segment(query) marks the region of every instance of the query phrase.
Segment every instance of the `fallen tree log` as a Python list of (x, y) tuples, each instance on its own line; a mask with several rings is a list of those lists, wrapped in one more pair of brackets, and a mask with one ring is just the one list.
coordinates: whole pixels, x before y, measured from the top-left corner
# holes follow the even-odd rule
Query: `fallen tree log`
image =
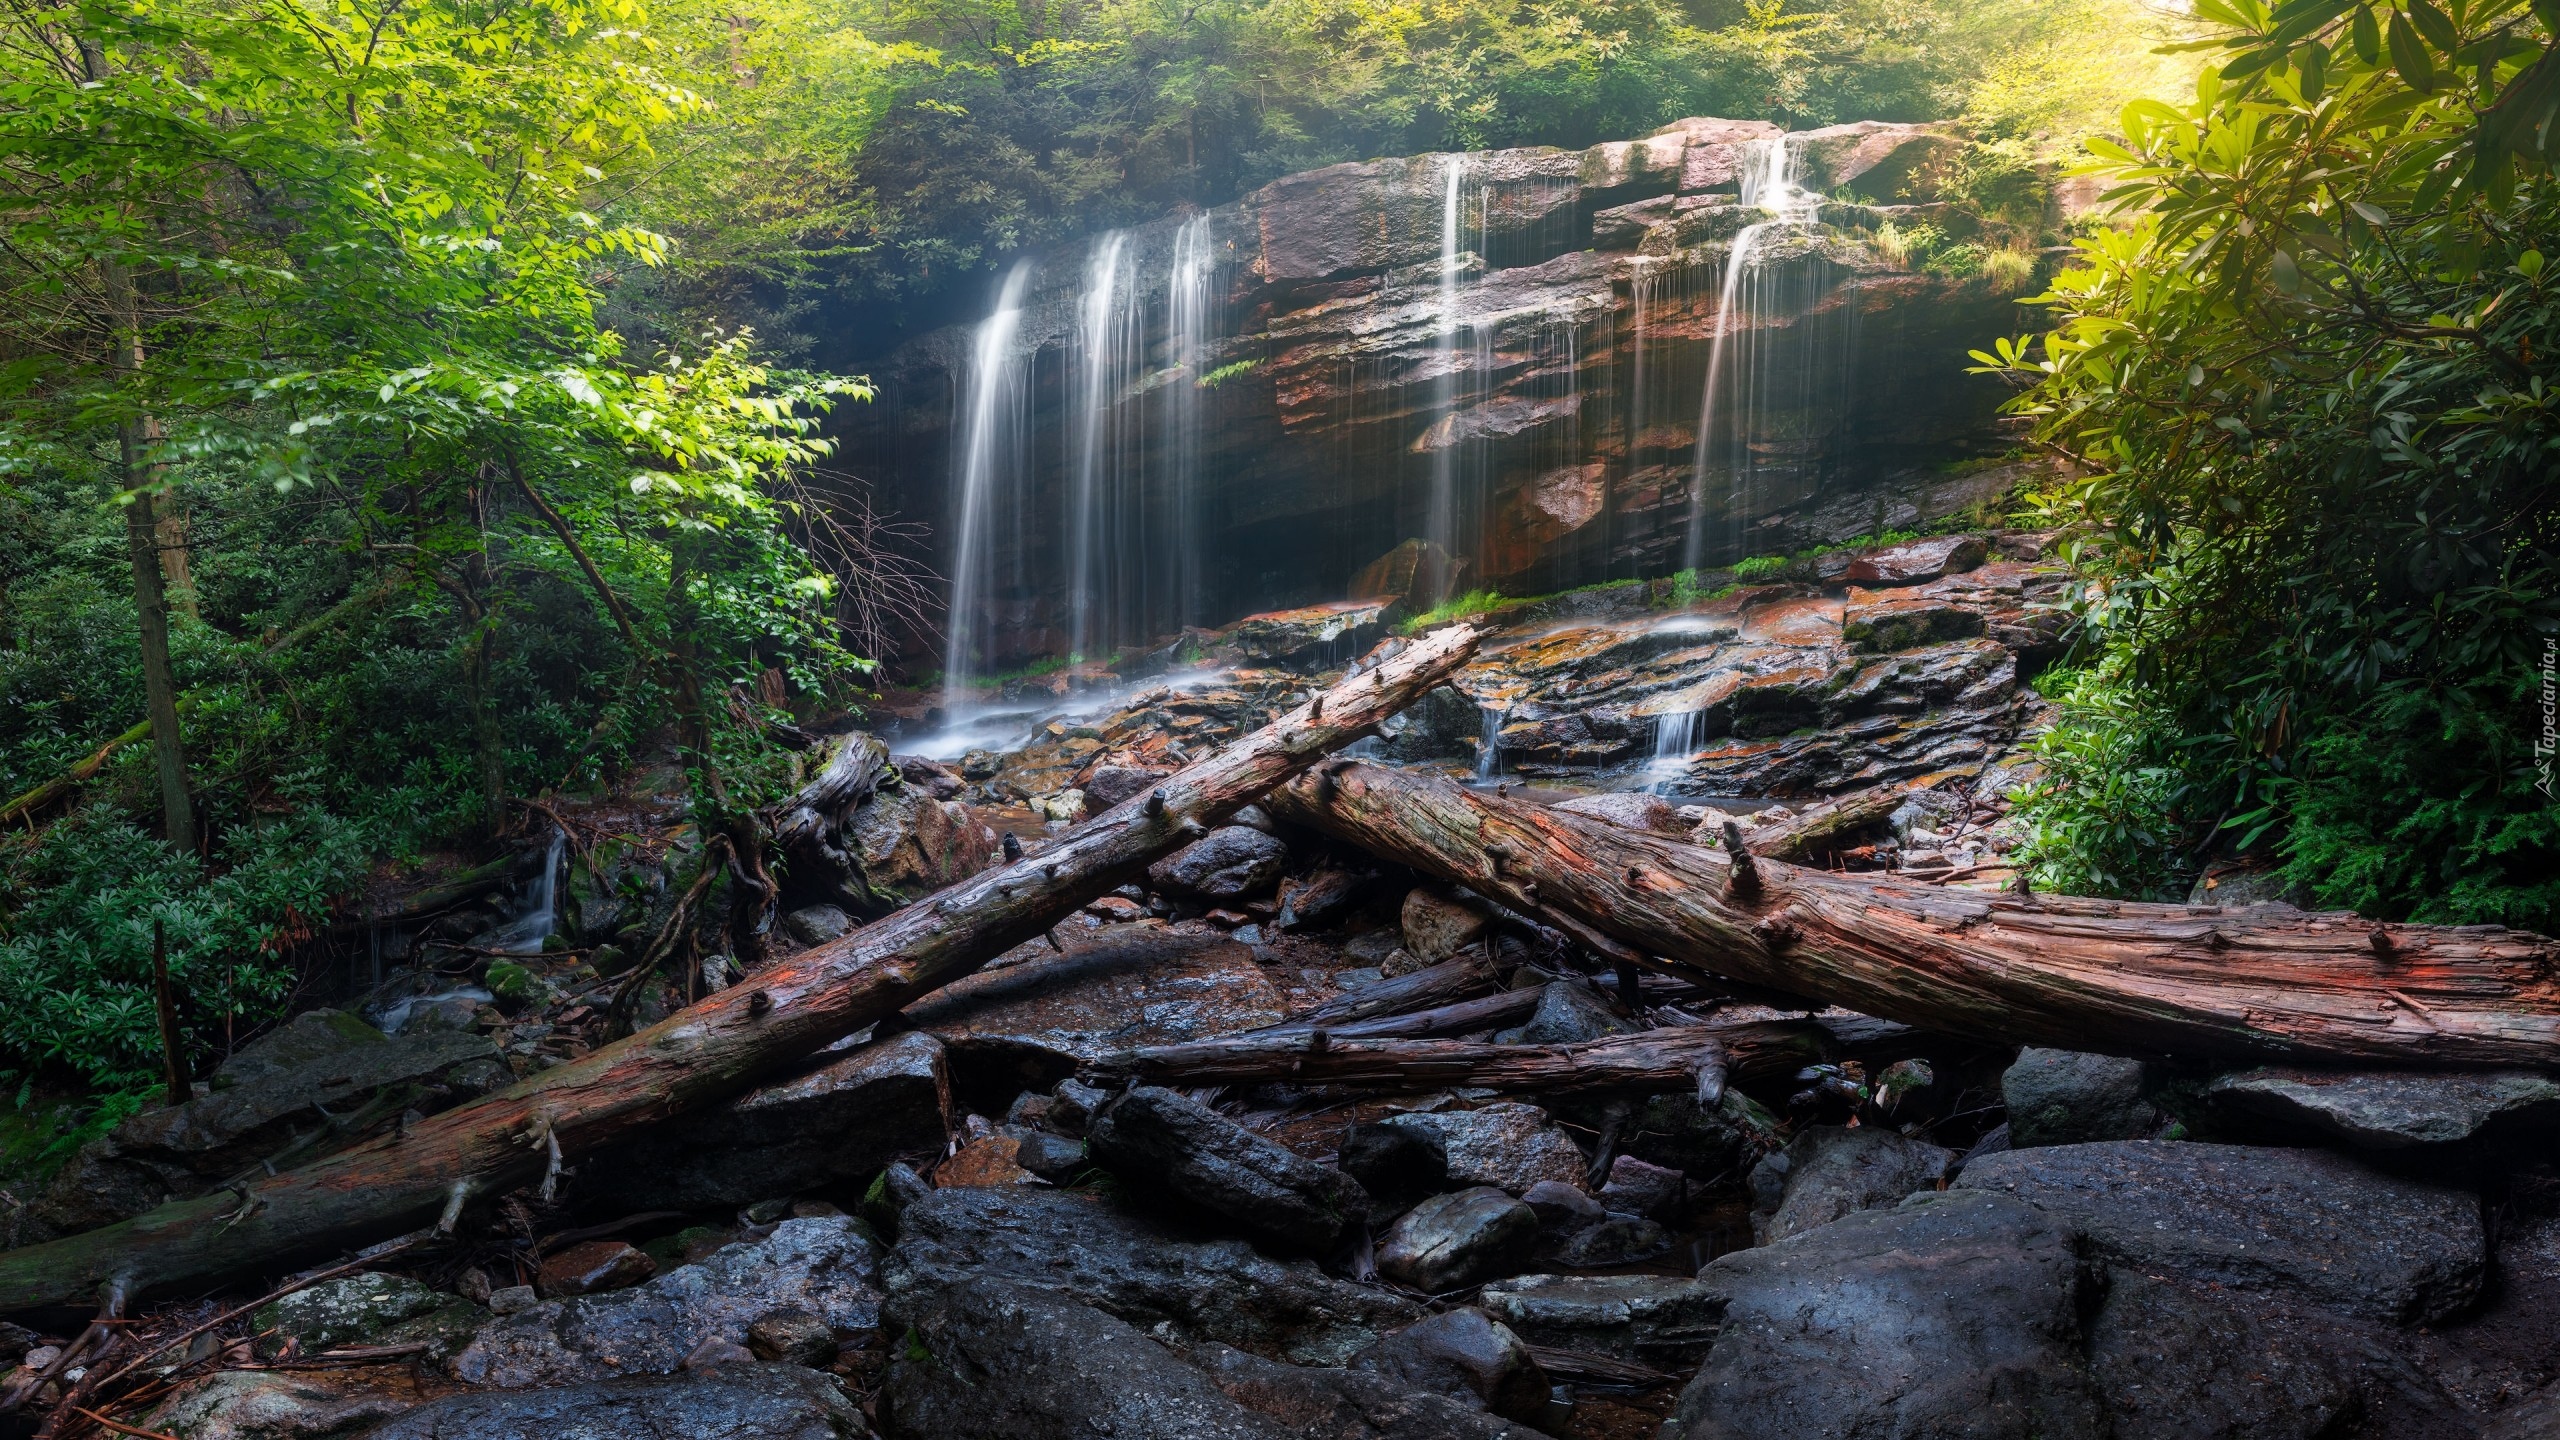
[(1887, 784), (1819, 803), (1786, 821), (1756, 827), (1746, 833), (1746, 845), (1753, 854), (1783, 860), (1798, 860), (1818, 850), (1837, 848), (1833, 843), (1840, 837), (1888, 819), (1909, 795), (1908, 787)]
[(1785, 1076), (1824, 1058), (1827, 1036), (1818, 1025), (1802, 1021), (1740, 1021), (1667, 1028), (1578, 1043), (1546, 1046), (1480, 1044), (1424, 1039), (1336, 1039), (1327, 1031), (1301, 1036), (1244, 1035), (1178, 1045), (1143, 1047), (1102, 1057), (1085, 1068), (1088, 1081), (1111, 1084), (1134, 1082), (1182, 1087), (1264, 1083), (1368, 1085), (1414, 1091), (1468, 1086), (1545, 1096), (1598, 1092), (1656, 1092), (1700, 1086), (1702, 1069), (1712, 1067), (1716, 1092), (1726, 1079), (1761, 1080)]
[(749, 1086), (781, 1067), (884, 1017), (1050, 927), (1360, 735), (1451, 675), (1475, 653), (1478, 635), (1464, 626), (1417, 643), (1070, 833), (1053, 848), (948, 888), (816, 950), (766, 969), (646, 1030), (508, 1088), (304, 1167), (209, 1196), (168, 1204), (129, 1221), (0, 1255), (0, 1312), (200, 1286), (430, 1224), (449, 1229), (468, 1202), (538, 1180), (548, 1188), (569, 1157)]
[(1633, 948), (1715, 974), (1955, 1035), (2147, 1056), (2400, 1066), (2560, 1066), (2560, 943), (2501, 927), (2392, 924), (2276, 906), (2225, 908), (1985, 893), (1807, 870), (1750, 854), (1729, 830), (1724, 852), (1415, 775), (1358, 764), (1282, 788), (1264, 802), (1274, 814), (1521, 909), (1567, 914)]
[(1464, 953), (1441, 963), (1348, 991), (1264, 1030), (1268, 1031), (1302, 1030), (1412, 1012), (1484, 994), (1499, 983), (1491, 964), (1480, 951)]
[(1253, 1036), (1306, 1035), (1320, 1028), (1336, 1038), (1385, 1037), (1423, 1037), (1457, 1034), (1525, 1021), (1536, 1012), (1542, 993), (1540, 987), (1494, 994), (1411, 1012), (1385, 1015), (1326, 1026), (1293, 1023), (1247, 1032)]

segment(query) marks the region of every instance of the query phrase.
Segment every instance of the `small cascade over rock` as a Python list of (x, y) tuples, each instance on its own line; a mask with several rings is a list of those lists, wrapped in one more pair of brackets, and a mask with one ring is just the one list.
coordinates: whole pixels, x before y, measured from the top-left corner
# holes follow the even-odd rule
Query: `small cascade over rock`
[(990, 316), (976, 328), (959, 411), (963, 426), (953, 453), (957, 462), (951, 478), (952, 596), (948, 617), (944, 683), (947, 698), (965, 700), (982, 659), (979, 628), (993, 598), (992, 586), (998, 553), (996, 529), (1020, 529), (1019, 485), (1027, 425), (1021, 410), (1028, 357), (1017, 349), (1025, 293), (1033, 273), (1032, 263), (1022, 260), (1007, 273)]

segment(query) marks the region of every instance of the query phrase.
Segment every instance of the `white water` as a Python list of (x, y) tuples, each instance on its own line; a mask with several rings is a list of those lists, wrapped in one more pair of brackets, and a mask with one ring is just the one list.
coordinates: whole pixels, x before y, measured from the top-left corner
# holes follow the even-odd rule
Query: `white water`
[(1071, 654), (1096, 658), (1110, 645), (1109, 624), (1124, 579), (1119, 562), (1127, 553), (1122, 521), (1143, 520), (1143, 514), (1123, 515), (1124, 452), (1139, 439), (1118, 423), (1124, 396), (1134, 387), (1143, 358), (1144, 322), (1130, 276), (1125, 232), (1113, 231), (1094, 246), (1078, 311), (1075, 426), (1076, 462), (1066, 521)]
[[(1699, 569), (1705, 554), (1706, 489), (1713, 433), (1723, 399), (1724, 421), (1733, 431), (1734, 454), (1748, 457), (1750, 407), (1724, 395), (1728, 354), (1756, 308), (1749, 284), (1756, 252), (1771, 233), (1816, 225), (1822, 197), (1798, 183), (1795, 152), (1783, 134), (1754, 141), (1740, 177), (1740, 203), (1772, 217), (1743, 227), (1731, 242), (1721, 284), (1693, 458), (1689, 513), (1683, 553), (1683, 569)], [(1740, 376), (1735, 389), (1756, 381), (1757, 376)], [(1737, 480), (1747, 465), (1736, 465)]]
[(1655, 717), (1653, 760), (1657, 763), (1684, 761), (1704, 746), (1703, 728), (1704, 712), (1661, 713)]
[(1492, 779), (1500, 773), (1500, 731), (1507, 719), (1507, 711), (1489, 706), (1480, 706), (1480, 732), (1475, 774), (1480, 779)]
[[(1437, 328), (1431, 413), (1435, 423), (1455, 420), (1459, 397), (1457, 351), (1460, 326), (1458, 302), (1461, 259), (1463, 183), (1467, 157), (1453, 154), (1445, 163), (1439, 259)], [(1453, 436), (1431, 452), (1430, 483), (1424, 533), (1426, 539), (1452, 558), (1459, 554), (1457, 502), (1457, 467), (1460, 445)]]
[(514, 916), (504, 925), (488, 933), (481, 943), (484, 948), (510, 954), (538, 954), (556, 928), (558, 880), (566, 848), (565, 833), (555, 829), (547, 846), (542, 868), (526, 893)]
[(955, 707), (966, 698), (981, 661), (981, 624), (993, 597), (990, 570), (995, 503), (999, 491), (1018, 497), (1025, 426), (1021, 417), (1028, 357), (1016, 353), (1025, 293), (1033, 267), (1024, 260), (1008, 271), (991, 314), (977, 329), (960, 409), (964, 424), (953, 483), (955, 512), (952, 584), (943, 685), (946, 708)]
[(1167, 321), (1173, 376), (1160, 392), (1165, 397), (1163, 454), (1168, 471), (1173, 521), (1173, 612), (1147, 632), (1150, 637), (1162, 629), (1202, 623), (1205, 619), (1201, 457), (1204, 410), (1215, 335), (1217, 274), (1209, 218), (1204, 214), (1188, 220), (1176, 233), (1168, 282)]

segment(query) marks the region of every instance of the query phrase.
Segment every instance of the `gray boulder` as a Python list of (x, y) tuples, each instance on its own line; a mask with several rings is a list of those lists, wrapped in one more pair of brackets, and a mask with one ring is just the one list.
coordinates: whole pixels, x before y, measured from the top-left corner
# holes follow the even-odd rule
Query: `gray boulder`
[(1878, 1440), (1906, 1436), (2063, 1440), (2101, 1435), (2103, 1423), (2077, 1349), (2080, 1271), (2068, 1232), (2032, 1207), (1991, 1194), (1930, 1194), (1891, 1210), (1862, 1211), (1780, 1243), (1722, 1256), (1701, 1271), (1698, 1282), (1724, 1304), (1724, 1321), (1705, 1364), (1683, 1392), (1662, 1440)]
[(224, 1369), (184, 1381), (146, 1416), (141, 1427), (184, 1440), (348, 1440), (416, 1405), (415, 1391), (389, 1392), (381, 1388), (378, 1371), (321, 1368), (288, 1370)]
[(2328, 1152), (2174, 1142), (2122, 1141), (2012, 1151), (1977, 1158), (1956, 1183), (1960, 1190), (1996, 1192), (2032, 1204), (2081, 1236), (2101, 1257), (2119, 1266), (2164, 1270), (2227, 1288), (2279, 1290), (2386, 1323), (2426, 1323), (2463, 1309), (2478, 1295), (2488, 1255), (2478, 1199), (2464, 1192), (2382, 1175)]
[(1656, 1260), (1670, 1253), (1675, 1238), (1660, 1224), (1648, 1218), (1612, 1213), (1595, 1224), (1577, 1230), (1556, 1247), (1551, 1257), (1554, 1264), (1579, 1269), (1606, 1269)]
[(882, 1431), (893, 1440), (941, 1440), (962, 1435), (984, 1440), (1157, 1440), (1279, 1440), (1289, 1432), (1229, 1399), (1206, 1376), (1121, 1320), (1051, 1292), (984, 1275), (895, 1303), (891, 1319), (910, 1337), (884, 1376), (877, 1411)]
[(359, 1048), (389, 1043), (385, 1033), (357, 1016), (327, 1007), (303, 1012), (244, 1045), (217, 1067), (209, 1079), (209, 1089), (221, 1090), (278, 1076)]
[(1689, 1278), (1638, 1274), (1614, 1276), (1531, 1275), (1488, 1283), (1479, 1300), (1486, 1312), (1532, 1344), (1598, 1355), (1670, 1369), (1688, 1370), (1707, 1352), (1721, 1321), (1724, 1301), (1719, 1293)]
[(1387, 1117), (1381, 1124), (1422, 1129), (1439, 1137), (1447, 1157), (1449, 1182), (1459, 1185), (1492, 1185), (1516, 1195), (1545, 1179), (1583, 1187), (1588, 1163), (1576, 1142), (1542, 1109), (1525, 1103), (1501, 1102), (1466, 1111), (1419, 1112)]
[(442, 1360), (466, 1345), (490, 1316), (484, 1308), (463, 1298), (434, 1290), (412, 1279), (378, 1272), (362, 1272), (295, 1292), (259, 1308), (251, 1317), (261, 1353), (272, 1357), (291, 1344), (305, 1357), (340, 1347), (424, 1343), (428, 1360)]
[(2335, 1140), (2361, 1149), (2394, 1150), (2461, 1143), (2483, 1136), (2545, 1131), (2560, 1125), (2560, 1078), (2525, 1070), (2438, 1073), (2329, 1071), (2268, 1067), (2219, 1077), (2206, 1088), (2203, 1098), (2220, 1127), (2251, 1137), (2287, 1140)]
[(1307, 1160), (1168, 1089), (1141, 1085), (1106, 1107), (1094, 1121), (1087, 1145), (1091, 1154), (1135, 1188), (1164, 1190), (1227, 1217), (1257, 1235), (1306, 1251), (1329, 1253), (1367, 1222), (1370, 1200), (1357, 1181), (1338, 1170)]
[(784, 1220), (764, 1239), (727, 1246), (700, 1263), (676, 1268), (638, 1287), (542, 1303), (491, 1322), (448, 1366), (455, 1377), (468, 1385), (510, 1388), (569, 1384), (620, 1375), (672, 1373), (707, 1340), (743, 1346), (754, 1323), (783, 1310), (813, 1313), (842, 1331), (869, 1330), (878, 1326), (881, 1300), (874, 1248), (855, 1221), (841, 1216)]
[(1667, 835), (1684, 835), (1688, 829), (1674, 806), (1660, 795), (1649, 792), (1620, 792), (1578, 796), (1557, 804), (1556, 809), (1600, 818), (1625, 827)]
[(631, 1440), (637, 1436), (681, 1436), (688, 1440), (862, 1440), (870, 1434), (860, 1411), (832, 1376), (797, 1366), (737, 1364), (698, 1374), (639, 1377), (552, 1388), (455, 1395), (419, 1405), (369, 1433), (368, 1440)]
[(1524, 1025), (1495, 1033), (1497, 1044), (1550, 1045), (1582, 1042), (1628, 1032), (1635, 1028), (1619, 1017), (1586, 986), (1558, 980), (1543, 986), (1536, 1011)]
[(1551, 1391), (1545, 1372), (1518, 1335), (1477, 1307), (1461, 1307), (1428, 1317), (1388, 1335), (1352, 1361), (1352, 1368), (1387, 1376), (1405, 1388), (1449, 1396), (1508, 1418), (1531, 1424), (1544, 1418)]
[(2010, 1142), (2016, 1148), (2145, 1138), (2159, 1129), (2161, 1116), (2143, 1095), (2144, 1073), (2139, 1061), (2095, 1054), (2028, 1047), (2002, 1076), (2002, 1097), (2009, 1116)]
[(1691, 1191), (1688, 1176), (1678, 1170), (1657, 1166), (1628, 1155), (1618, 1155), (1598, 1196), (1605, 1209), (1667, 1223), (1678, 1222), (1691, 1209)]
[(1893, 1207), (1917, 1192), (1935, 1189), (1944, 1181), (1955, 1158), (1953, 1152), (1879, 1127), (1846, 1128), (1826, 1126), (1808, 1128), (1781, 1152), (1763, 1158), (1749, 1177), (1755, 1198), (1754, 1229), (1763, 1244), (1804, 1233), (1855, 1211)]
[(1092, 1194), (1038, 1188), (937, 1190), (913, 1199), (901, 1213), (899, 1239), (882, 1268), (883, 1286), (893, 1299), (919, 1296), (975, 1275), (991, 1275), (1055, 1292), (1182, 1343), (1218, 1341), (1272, 1357), (1313, 1364), (1335, 1364), (1422, 1313), (1412, 1302), (1386, 1292), (1333, 1279), (1305, 1260), (1271, 1260), (1240, 1239), (1196, 1232), (1174, 1220), (1130, 1213)]
[(820, 903), (793, 910), (783, 918), (785, 932), (805, 947), (821, 945), (841, 937), (853, 928), (854, 920), (840, 907), (832, 904)]
[(946, 1134), (944, 1109), (950, 1086), (943, 1046), (929, 1035), (912, 1032), (852, 1050), (804, 1074), (770, 1083), (731, 1101), (661, 1124), (580, 1163), (579, 1188), (632, 1209), (701, 1209), (737, 1206), (812, 1190), (863, 1184), (899, 1153), (939, 1145)]
[(1238, 823), (1212, 830), (1206, 837), (1150, 867), (1149, 878), (1156, 890), (1216, 902), (1240, 900), (1269, 893), (1277, 884), (1287, 864), (1287, 845), (1264, 830)]
[(1437, 1294), (1518, 1271), (1533, 1252), (1540, 1231), (1536, 1212), (1498, 1188), (1482, 1186), (1427, 1199), (1402, 1216), (1386, 1234), (1376, 1256), (1380, 1273), (1423, 1292)]
[(2114, 1440), (2309, 1440), (2334, 1434), (2358, 1406), (2350, 1344), (2338, 1345), (2334, 1326), (2263, 1322), (2249, 1307), (2173, 1279), (2118, 1268), (2110, 1273), (2106, 1300), (2090, 1323), (2088, 1344), (2091, 1372), (2112, 1420)]

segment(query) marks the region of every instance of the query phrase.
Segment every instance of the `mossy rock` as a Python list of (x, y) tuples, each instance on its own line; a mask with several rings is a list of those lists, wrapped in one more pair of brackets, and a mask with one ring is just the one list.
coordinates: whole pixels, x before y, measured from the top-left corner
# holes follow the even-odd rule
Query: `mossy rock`
[(409, 1278), (380, 1272), (363, 1272), (296, 1291), (258, 1309), (251, 1318), (261, 1352), (271, 1356), (282, 1351), (287, 1341), (298, 1341), (304, 1355), (341, 1347), (383, 1343), (382, 1337), (396, 1327), (464, 1302)]

